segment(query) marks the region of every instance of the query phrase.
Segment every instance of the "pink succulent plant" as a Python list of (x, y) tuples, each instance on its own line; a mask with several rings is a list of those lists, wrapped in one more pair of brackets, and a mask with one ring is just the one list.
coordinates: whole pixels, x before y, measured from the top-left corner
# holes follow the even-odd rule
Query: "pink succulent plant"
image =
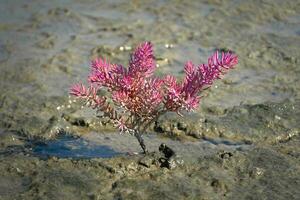
[[(138, 46), (131, 55), (128, 68), (123, 67), (122, 65), (112, 64), (101, 58), (93, 60), (91, 64), (91, 73), (88, 79), (89, 83), (88, 88), (81, 84), (74, 85), (69, 93), (86, 101), (85, 103), (98, 111), (103, 112), (105, 116), (111, 119), (121, 132), (127, 132), (133, 134), (138, 140), (145, 154), (147, 150), (141, 134), (160, 116), (167, 112), (175, 112), (181, 115), (180, 112), (184, 110), (189, 111), (193, 111), (198, 107), (200, 100), (200, 92), (204, 89), (212, 85), (214, 80), (219, 79), (229, 69), (233, 68), (238, 62), (238, 56), (230, 52), (221, 53), (221, 56), (217, 50), (208, 60), (208, 63), (196, 66), (190, 61), (186, 63), (184, 68), (185, 74), (183, 81), (177, 81), (174, 76), (168, 75), (162, 78), (154, 77), (153, 74), (156, 66), (151, 42), (144, 42)], [(111, 95), (110, 97), (99, 96), (97, 92), (105, 88)], [(112, 99), (111, 103), (107, 102), (107, 98)]]

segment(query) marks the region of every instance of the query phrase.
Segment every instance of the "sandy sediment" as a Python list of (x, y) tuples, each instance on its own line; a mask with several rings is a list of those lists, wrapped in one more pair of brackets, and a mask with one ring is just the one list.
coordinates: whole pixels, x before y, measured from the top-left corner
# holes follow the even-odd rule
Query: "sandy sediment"
[[(296, 1), (222, 1), (216, 0), (196, 1), (100, 1), (0, 1), (0, 199), (299, 199), (300, 175), (299, 163), (300, 85), (300, 50), (300, 4)], [(146, 40), (153, 42), (158, 66), (157, 77), (170, 73), (179, 77), (183, 75), (183, 66), (187, 59), (200, 64), (216, 49), (233, 51), (240, 57), (238, 66), (204, 93), (199, 110), (182, 118), (173, 114), (168, 114), (159, 119), (148, 131), (144, 141), (154, 153), (145, 156), (134, 153), (140, 150), (135, 138), (129, 135), (118, 135), (107, 119), (99, 119), (93, 111), (81, 107), (80, 103), (67, 96), (71, 85), (85, 78), (89, 72), (90, 59), (100, 56), (108, 59), (112, 62), (127, 65), (128, 55), (135, 45)], [(171, 170), (161, 164), (163, 156), (157, 149), (162, 141), (175, 150), (178, 155), (172, 160), (178, 164)]]

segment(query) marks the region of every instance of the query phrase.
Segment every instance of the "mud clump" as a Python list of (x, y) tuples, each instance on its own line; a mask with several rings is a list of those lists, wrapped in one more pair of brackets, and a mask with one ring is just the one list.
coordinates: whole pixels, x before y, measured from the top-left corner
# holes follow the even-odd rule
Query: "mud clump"
[[(197, 162), (192, 164), (186, 163), (170, 170), (166, 168), (161, 168), (157, 162), (161, 156), (157, 153), (146, 155), (124, 156), (107, 159), (96, 158), (86, 159), (79, 159), (52, 157), (42, 160), (37, 157), (22, 153), (9, 155), (1, 154), (0, 158), (1, 180), (7, 184), (1, 193), (2, 197), (8, 198), (10, 188), (9, 183), (19, 182), (13, 185), (18, 193), (14, 194), (16, 198), (30, 199), (42, 197), (71, 197), (75, 199), (89, 198), (90, 196), (108, 199), (115, 198), (133, 199), (137, 198), (152, 199), (163, 197), (173, 199), (188, 198), (212, 198), (217, 199), (225, 197), (229, 199), (236, 198), (246, 198), (255, 196), (268, 197), (270, 189), (263, 190), (260, 194), (255, 194), (256, 187), (272, 187), (272, 197), (293, 198), (298, 195), (297, 188), (289, 186), (291, 182), (299, 183), (299, 173), (298, 162), (292, 157), (271, 149), (258, 147), (247, 152), (235, 151), (221, 151), (208, 155), (200, 156)], [(281, 143), (278, 148), (290, 145), (287, 143)], [(284, 187), (286, 192), (281, 192)]]
[(159, 147), (159, 152), (161, 153), (154, 152), (146, 154), (144, 157), (140, 159), (138, 163), (141, 165), (146, 167), (149, 168), (153, 165), (154, 165), (157, 167), (166, 168), (172, 170), (183, 165), (184, 163), (184, 161), (169, 147), (166, 144), (162, 143)]
[(157, 122), (154, 127), (154, 130), (161, 133), (175, 137), (182, 138), (187, 138), (183, 136), (191, 136), (197, 138), (209, 138), (220, 137), (235, 140), (243, 141), (247, 143), (276, 143), (285, 141), (292, 137), (299, 135), (300, 129), (298, 123), (300, 120), (299, 115), (300, 105), (300, 101), (291, 101), (287, 100), (281, 103), (269, 103), (253, 105), (246, 105), (238, 106), (228, 109), (221, 115), (201, 115), (197, 118), (176, 118), (176, 116), (170, 116), (163, 118)]

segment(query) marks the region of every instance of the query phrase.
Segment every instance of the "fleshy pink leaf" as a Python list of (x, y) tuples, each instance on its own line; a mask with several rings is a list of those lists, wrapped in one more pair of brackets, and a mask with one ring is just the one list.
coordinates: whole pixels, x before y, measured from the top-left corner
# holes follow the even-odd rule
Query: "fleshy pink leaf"
[(129, 74), (134, 77), (140, 76), (143, 77), (149, 77), (154, 74), (153, 73), (155, 69), (154, 57), (153, 52), (152, 44), (149, 42), (144, 42), (137, 47), (132, 55), (129, 63)]
[[(198, 107), (200, 100), (200, 93), (203, 89), (212, 85), (214, 81), (221, 78), (227, 71), (235, 66), (238, 62), (238, 56), (230, 52), (220, 53), (217, 51), (210, 56), (206, 64), (202, 64), (197, 67), (190, 61), (185, 64), (184, 68), (185, 76), (182, 81), (178, 81), (174, 76), (168, 75), (163, 78), (155, 78), (153, 75), (155, 66), (152, 43), (148, 42), (144, 42), (138, 46), (131, 55), (128, 68), (122, 66), (117, 64), (112, 64), (106, 60), (101, 58), (97, 58), (91, 62), (91, 73), (88, 78), (90, 85), (89, 87), (79, 84), (74, 85), (70, 90), (70, 94), (85, 100), (86, 104), (99, 111), (103, 112), (105, 116), (109, 117), (121, 131), (126, 131), (134, 129), (143, 123), (150, 122), (161, 114), (169, 111), (179, 113), (183, 110), (192, 111)], [(106, 97), (97, 94), (100, 89), (104, 89), (110, 94)], [(109, 102), (112, 102), (113, 107)]]

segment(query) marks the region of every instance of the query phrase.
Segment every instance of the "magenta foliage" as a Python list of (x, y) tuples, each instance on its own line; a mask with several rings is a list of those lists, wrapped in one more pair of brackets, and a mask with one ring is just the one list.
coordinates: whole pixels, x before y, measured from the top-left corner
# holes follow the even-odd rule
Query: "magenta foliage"
[(138, 77), (148, 77), (152, 76), (155, 69), (155, 65), (153, 53), (152, 44), (149, 42), (145, 42), (141, 44), (140, 44), (131, 56), (129, 66), (129, 72), (130, 76), (135, 78)]
[[(183, 81), (178, 81), (174, 76), (168, 75), (162, 78), (158, 78), (153, 76), (154, 71), (156, 66), (151, 42), (144, 42), (137, 47), (131, 55), (128, 68), (123, 67), (122, 65), (112, 64), (101, 58), (95, 59), (91, 64), (91, 73), (88, 79), (90, 86), (87, 88), (81, 84), (74, 85), (71, 89), (70, 94), (85, 99), (87, 104), (100, 111), (114, 121), (115, 125), (119, 127), (121, 131), (131, 132), (132, 130), (143, 131), (162, 114), (169, 111), (179, 113), (183, 110), (192, 111), (198, 107), (200, 100), (200, 92), (204, 89), (212, 85), (213, 81), (220, 78), (227, 70), (233, 68), (238, 62), (237, 55), (230, 52), (221, 53), (221, 56), (217, 50), (208, 60), (208, 63), (196, 66), (191, 62), (187, 62), (184, 67), (185, 75)], [(106, 89), (111, 95), (106, 97), (100, 96), (96, 93), (102, 89)], [(113, 100), (109, 103), (107, 99)]]

